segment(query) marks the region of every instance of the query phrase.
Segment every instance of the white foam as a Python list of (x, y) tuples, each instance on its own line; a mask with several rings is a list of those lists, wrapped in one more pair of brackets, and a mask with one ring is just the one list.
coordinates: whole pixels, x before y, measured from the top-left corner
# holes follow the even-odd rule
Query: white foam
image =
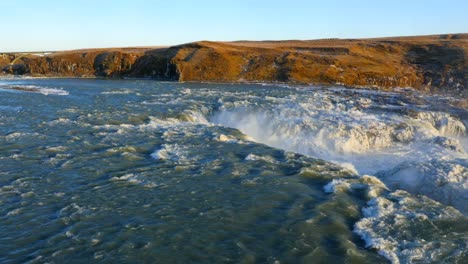
[(151, 182), (142, 178), (142, 176), (131, 173), (118, 177), (113, 177), (109, 180), (116, 182), (126, 182), (133, 185), (140, 185), (144, 187), (151, 188), (158, 187), (156, 186), (158, 185), (153, 182)]
[(214, 140), (221, 142), (236, 143), (240, 142), (239, 141), (236, 137), (230, 135), (220, 134), (215, 137), (214, 136)]
[(327, 193), (334, 193), (338, 191), (339, 190), (342, 192), (344, 192), (349, 189), (351, 185), (350, 184), (347, 180), (343, 179), (333, 179), (331, 182), (324, 186), (324, 191)]
[(271, 163), (278, 163), (273, 157), (265, 155), (262, 155), (248, 154), (245, 159), (247, 161), (263, 161)]
[(342, 167), (354, 174), (358, 174), (358, 172), (354, 165), (354, 164), (347, 162), (334, 162), (340, 165)]
[(20, 212), (21, 214), (22, 209), (20, 208), (16, 208), (18, 209), (15, 209), (11, 211), (8, 212), (6, 216), (14, 216), (19, 214)]
[[(401, 185), (389, 184), (393, 188), (401, 188), (413, 192), (413, 185), (423, 185), (427, 187), (416, 193), (426, 195), (449, 205), (453, 205), (465, 212), (463, 204), (467, 204), (464, 199), (456, 203), (449, 192), (454, 191), (460, 197), (468, 197), (467, 177), (465, 172), (451, 173), (452, 169), (445, 169), (446, 165), (432, 162), (438, 160), (449, 161), (454, 166), (461, 166), (466, 171), (468, 162), (466, 128), (463, 122), (448, 113), (428, 110), (426, 106), (415, 112), (403, 111), (405, 103), (395, 104), (397, 93), (387, 94), (371, 90), (366, 97), (366, 91), (361, 91), (354, 97), (350, 97), (349, 91), (343, 94), (326, 91), (313, 91), (306, 96), (291, 95), (281, 98), (262, 98), (265, 103), (253, 102), (241, 96), (237, 101), (224, 103), (210, 120), (214, 123), (238, 129), (256, 141), (275, 147), (319, 158), (339, 164), (356, 174), (380, 175), (385, 182), (398, 182), (405, 175)], [(391, 172), (408, 161), (412, 164), (422, 164), (431, 163), (432, 170), (437, 172), (426, 178), (427, 173), (408, 169)], [(383, 99), (373, 97), (382, 94)], [(391, 180), (391, 175), (396, 176), (395, 181)]]
[(16, 112), (21, 110), (23, 108), (19, 106), (1, 106), (0, 104), (0, 111), (14, 111)]
[(188, 155), (187, 154), (186, 148), (178, 144), (163, 144), (160, 149), (157, 150), (150, 155), (154, 159), (164, 161), (168, 161), (180, 163), (185, 163), (189, 161), (190, 159)]
[(47, 88), (40, 88), (39, 91), (41, 94), (48, 95), (59, 95), (63, 96), (65, 95), (69, 95), (69, 92), (65, 91), (61, 89)]
[[(143, 130), (150, 129), (161, 128), (165, 128), (177, 126), (182, 126), (186, 125), (190, 126), (196, 124), (201, 124), (208, 125), (210, 124), (203, 113), (199, 111), (195, 110), (186, 110), (177, 118), (169, 117), (171, 118), (164, 118), (164, 119), (156, 117), (151, 116), (149, 117), (150, 121), (146, 124), (138, 126), (138, 128)], [(128, 126), (133, 126), (132, 124)]]
[(187, 88), (185, 88), (181, 90), (181, 94), (186, 95), (190, 95), (192, 93), (191, 89)]
[(145, 178), (145, 176), (137, 174), (132, 173), (128, 173), (119, 177), (112, 177), (110, 180), (114, 182), (123, 182), (128, 183), (133, 185), (137, 185), (148, 188), (153, 188), (158, 186), (157, 184)]
[(101, 94), (106, 95), (124, 95), (133, 93), (133, 91), (128, 89), (122, 89), (124, 90), (119, 90), (111, 91), (101, 92)]
[(16, 132), (12, 132), (14, 133), (11, 133), (5, 136), (5, 139), (8, 140), (12, 140), (22, 137), (26, 135), (28, 135), (28, 133)]
[(447, 113), (430, 111), (425, 112), (418, 112), (417, 119), (428, 123), (437, 130), (440, 135), (449, 136), (462, 136), (466, 135), (466, 128), (461, 121), (454, 118)]
[(391, 189), (403, 189), (415, 194), (422, 194), (448, 205), (454, 206), (465, 214), (468, 214), (468, 174), (467, 163), (458, 164), (453, 161), (436, 160), (435, 159), (425, 162), (406, 162), (399, 165), (391, 170), (379, 173), (378, 176), (384, 180)]
[(77, 122), (75, 121), (73, 121), (67, 118), (62, 118), (62, 117), (55, 120), (51, 121), (48, 122), (49, 125), (57, 125), (72, 124)]
[[(436, 263), (441, 262), (449, 256), (458, 256), (462, 254), (459, 249), (467, 245), (456, 245), (453, 241), (463, 241), (463, 234), (456, 234), (452, 233), (450, 237), (437, 235), (440, 231), (435, 222), (447, 219), (463, 221), (460, 213), (452, 208), (444, 206), (427, 198), (413, 196), (406, 192), (402, 191), (397, 191), (387, 195), (376, 197), (368, 202), (368, 207), (363, 209), (364, 217), (355, 224), (354, 230), (366, 243), (366, 247), (370, 247), (378, 250), (378, 253), (390, 260), (393, 264), (418, 262), (425, 263)], [(416, 231), (421, 233), (415, 234), (409, 234)], [(460, 237), (454, 239), (454, 235)], [(430, 237), (426, 240), (422, 237)]]
[(40, 93), (46, 95), (59, 95), (63, 96), (65, 95), (69, 95), (69, 92), (66, 91), (62, 89), (46, 87), (33, 85), (4, 85), (6, 86), (1, 86), (2, 89), (7, 91), (26, 92)]
[(188, 122), (203, 124), (207, 124), (209, 123), (205, 116), (202, 112), (193, 110), (186, 110), (188, 111), (184, 111), (184, 115), (187, 119)]
[(370, 199), (375, 198), (380, 196), (382, 192), (388, 190), (387, 186), (376, 177), (367, 175), (360, 176), (362, 177), (353, 176), (353, 178), (343, 178), (333, 179), (323, 188), (326, 193), (337, 193), (341, 192), (342, 193), (352, 189), (366, 189), (367, 197)]
[(176, 155), (171, 155), (169, 151), (167, 150), (165, 146), (161, 147), (163, 148), (157, 150), (151, 154), (151, 156), (153, 159), (162, 160), (166, 160), (170, 159), (170, 156), (172, 156), (176, 157)]

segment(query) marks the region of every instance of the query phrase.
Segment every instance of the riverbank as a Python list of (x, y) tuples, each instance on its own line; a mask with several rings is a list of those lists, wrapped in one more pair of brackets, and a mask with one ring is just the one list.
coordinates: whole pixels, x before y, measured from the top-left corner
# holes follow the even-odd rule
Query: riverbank
[(467, 89), (468, 34), (444, 35), (366, 39), (329, 39), (305, 41), (292, 40), (286, 41), (252, 41), (218, 42), (204, 41), (169, 47), (147, 47), (125, 48), (93, 49), (57, 52), (46, 54), (10, 53), (0, 54), (0, 72), (4, 75), (17, 75), (39, 77), (87, 77), (148, 78), (160, 80), (192, 82), (221, 82), (244, 83), (256, 82), (300, 84), (337, 84), (353, 87), (371, 87), (388, 90), (398, 87), (411, 87), (422, 91), (441, 92), (447, 91), (465, 94)]

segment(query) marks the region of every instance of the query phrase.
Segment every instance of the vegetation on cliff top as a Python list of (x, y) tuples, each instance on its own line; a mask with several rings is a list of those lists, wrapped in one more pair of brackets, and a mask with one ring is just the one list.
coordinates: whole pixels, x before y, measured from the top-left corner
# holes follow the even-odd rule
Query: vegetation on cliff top
[(47, 54), (0, 54), (0, 72), (4, 74), (55, 77), (130, 77), (182, 81), (251, 82), (285, 82), (292, 83), (341, 84), (351, 86), (366, 86), (383, 88), (404, 87), (411, 87), (426, 91), (445, 90), (466, 93), (468, 66), (468, 34), (368, 39), (332, 39), (305, 41), (270, 41), (254, 42), (248, 41), (226, 42), (214, 42), (204, 41), (169, 47), (121, 48), (66, 51)]

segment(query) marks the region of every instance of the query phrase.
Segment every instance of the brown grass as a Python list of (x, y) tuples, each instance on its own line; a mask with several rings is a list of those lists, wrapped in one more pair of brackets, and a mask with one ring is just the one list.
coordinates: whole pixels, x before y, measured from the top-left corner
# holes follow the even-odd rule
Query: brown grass
[(468, 34), (363, 39), (339, 39), (272, 41), (253, 41), (219, 42), (203, 41), (168, 47), (136, 47), (101, 49), (91, 49), (57, 52), (44, 57), (29, 55), (16, 56), (15, 67), (6, 65), (12, 61), (11, 54), (6, 58), (0, 54), (0, 68), (6, 73), (26, 74), (36, 76), (98, 76), (117, 77), (121, 76), (146, 77), (184, 81), (260, 82), (277, 82), (330, 84), (339, 83), (351, 86), (373, 86), (382, 88), (401, 87), (412, 87), (424, 90), (447, 89), (466, 91), (466, 82), (468, 54)]

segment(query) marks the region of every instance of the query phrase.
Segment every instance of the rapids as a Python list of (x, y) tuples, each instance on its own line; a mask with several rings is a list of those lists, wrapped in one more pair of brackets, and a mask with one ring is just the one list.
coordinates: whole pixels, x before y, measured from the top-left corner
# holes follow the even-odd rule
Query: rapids
[(468, 112), (459, 106), (464, 99), (424, 94), (408, 89), (385, 92), (328, 87), (295, 87), (261, 84), (216, 84), (159, 82), (147, 80), (55, 79), (10, 79), (0, 80), (0, 229), (0, 263), (59, 263), (73, 259), (82, 262), (113, 262), (292, 263), (417, 263), (464, 263), (467, 259), (468, 142), (467, 138)]

